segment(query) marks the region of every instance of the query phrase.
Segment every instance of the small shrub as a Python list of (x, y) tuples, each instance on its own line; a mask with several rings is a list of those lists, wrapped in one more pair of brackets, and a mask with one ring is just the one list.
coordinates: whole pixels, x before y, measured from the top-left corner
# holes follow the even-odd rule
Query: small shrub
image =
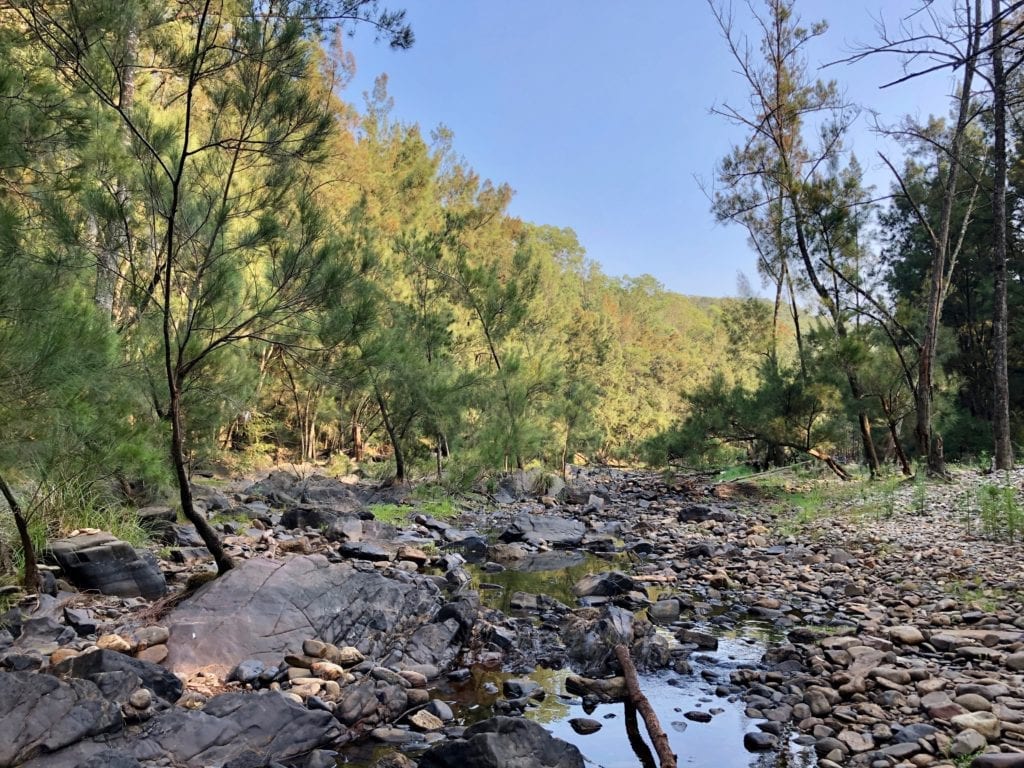
[(1024, 530), (1024, 511), (1018, 501), (1015, 488), (984, 483), (977, 491), (977, 503), (981, 528), (984, 534), (997, 538), (1004, 537), (1010, 541), (1015, 540)]

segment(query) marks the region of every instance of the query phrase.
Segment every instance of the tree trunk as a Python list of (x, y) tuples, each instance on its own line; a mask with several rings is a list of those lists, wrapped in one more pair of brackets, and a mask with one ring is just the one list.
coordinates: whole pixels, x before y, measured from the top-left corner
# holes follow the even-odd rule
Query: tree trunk
[(14, 518), (22, 549), (24, 562), (23, 585), (32, 595), (39, 592), (39, 574), (35, 550), (32, 542), (27, 520), (12, 490), (4, 478), (0, 475), (0, 493), (6, 501)]
[(871, 478), (875, 478), (879, 476), (881, 468), (872, 436), (870, 420), (863, 402), (863, 392), (858, 377), (850, 372), (847, 377), (852, 396), (858, 405), (858, 424), (861, 437), (865, 460), (868, 465)]
[(949, 150), (949, 160), (944, 187), (939, 229), (935, 236), (928, 297), (926, 326), (921, 345), (915, 403), (917, 408), (915, 432), (919, 454), (927, 459), (928, 474), (945, 477), (946, 471), (941, 437), (933, 433), (932, 416), (933, 380), (939, 326), (947, 282), (947, 265), (950, 249), (951, 232), (964, 139), (971, 111), (971, 92), (981, 34), (981, 0), (975, 0), (975, 14), (964, 65), (964, 73), (957, 105), (957, 120)]
[(676, 756), (672, 751), (667, 736), (661, 727), (657, 715), (649, 701), (640, 689), (635, 668), (630, 657), (629, 649), (625, 645), (619, 644), (614, 647), (614, 651), (623, 673), (629, 694), (628, 702), (641, 713), (658, 757), (661, 768), (676, 768), (677, 764)]
[(404, 457), (398, 436), (384, 400), (378, 388), (374, 384), (374, 393), (381, 413), (381, 417), (390, 442), (391, 442), (394, 455), (396, 468), (396, 475), (395, 479), (396, 483), (403, 484), (406, 480), (406, 470)]
[(1013, 454), (1010, 436), (1008, 368), (1007, 356), (1008, 344), (1007, 287), (1006, 186), (1007, 165), (1006, 144), (1006, 81), (1003, 60), (1003, 48), (1001, 14), (1001, 0), (992, 0), (992, 47), (994, 139), (993, 154), (994, 173), (992, 206), (993, 216), (994, 305), (993, 310), (994, 395), (993, 406), (994, 458), (996, 470), (1010, 470), (1013, 466)]
[(169, 410), (172, 430), (171, 456), (179, 489), (179, 496), (183, 514), (189, 522), (193, 524), (216, 563), (220, 575), (234, 568), (234, 561), (225, 551), (219, 537), (204, 516), (195, 509), (184, 454), (180, 400), (180, 392), (176, 382), (172, 384)]
[(889, 419), (888, 426), (893, 441), (894, 451), (901, 468), (901, 471), (904, 476), (909, 477), (913, 475), (913, 471), (908, 458), (901, 444), (897, 423)]

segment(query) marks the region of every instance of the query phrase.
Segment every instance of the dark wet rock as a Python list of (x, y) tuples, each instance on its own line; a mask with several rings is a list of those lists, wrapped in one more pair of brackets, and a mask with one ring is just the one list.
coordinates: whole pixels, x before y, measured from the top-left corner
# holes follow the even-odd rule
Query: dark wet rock
[(137, 675), (143, 685), (161, 698), (171, 703), (175, 702), (181, 695), (183, 688), (182, 682), (168, 670), (160, 666), (110, 650), (97, 650), (64, 660), (52, 668), (53, 675), (85, 679), (92, 679), (98, 675), (113, 672), (128, 672)]
[(745, 733), (743, 741), (744, 746), (747, 750), (752, 752), (769, 751), (777, 748), (779, 744), (779, 736), (762, 731)]
[(476, 768), (584, 768), (583, 756), (575, 746), (552, 736), (541, 726), (523, 718), (495, 717), (475, 724), (466, 729), (461, 738), (432, 747), (418, 760), (419, 768), (465, 768), (470, 765)]
[(690, 629), (682, 629), (677, 634), (678, 639), (683, 643), (696, 645), (700, 650), (717, 650), (718, 646), (718, 639), (714, 635)]
[(390, 547), (383, 543), (368, 541), (358, 541), (356, 542), (346, 542), (341, 544), (338, 549), (339, 553), (346, 557), (377, 562), (386, 562), (394, 559), (395, 553)]
[(171, 506), (148, 506), (136, 510), (136, 516), (140, 526), (159, 541), (168, 541), (173, 540), (173, 527), (177, 519), (176, 511)]
[(500, 535), (500, 539), (507, 542), (522, 541), (535, 545), (545, 543), (555, 547), (571, 547), (579, 545), (586, 530), (584, 524), (577, 520), (551, 516), (546, 516), (525, 513), (517, 515), (511, 525)]
[(229, 675), (228, 680), (233, 680), (245, 684), (256, 684), (259, 680), (261, 675), (266, 671), (266, 667), (263, 662), (255, 659), (248, 659), (239, 663)]
[(562, 637), (567, 653), (573, 660), (577, 669), (584, 675), (595, 676), (607, 673), (610, 663), (614, 658), (613, 648), (617, 644), (632, 644), (634, 631), (634, 616), (632, 612), (616, 606), (608, 606), (601, 611), (588, 611), (572, 617), (563, 628)]
[(685, 718), (694, 722), (705, 723), (711, 722), (713, 716), (708, 712), (701, 710), (694, 710), (683, 713)]
[(569, 720), (569, 724), (575, 732), (581, 735), (588, 735), (598, 732), (602, 727), (602, 722), (589, 718), (577, 717)]
[(677, 511), (677, 520), (684, 523), (701, 522), (712, 520), (719, 522), (730, 522), (737, 519), (736, 513), (729, 510), (714, 508), (708, 506), (696, 504), (692, 504), (684, 506)]
[(80, 590), (93, 590), (101, 593), (123, 597), (143, 597), (147, 599), (157, 599), (166, 593), (167, 587), (165, 579), (152, 555), (147, 552), (138, 552), (129, 544), (119, 540), (107, 533), (98, 533), (55, 540), (49, 543), (45, 553), (46, 561), (60, 566), (65, 577)]
[[(184, 672), (204, 668), (224, 676), (243, 659), (256, 659), (274, 665), (287, 653), (299, 653), (304, 640), (314, 637), (339, 646), (354, 646), (369, 658), (381, 658), (392, 651), (404, 651), (410, 634), (433, 619), (441, 605), (440, 594), (430, 581), (413, 577), (408, 583), (376, 573), (357, 570), (345, 563), (333, 565), (321, 555), (307, 555), (280, 561), (250, 559), (202, 588), (194, 597), (175, 608), (165, 621), (170, 629), (168, 668)], [(428, 648), (428, 643), (419, 643), (417, 649)]]
[(509, 698), (543, 698), (543, 688), (537, 682), (527, 679), (509, 679), (504, 681), (503, 686), (503, 695)]
[(290, 529), (298, 529), (307, 528), (318, 529), (330, 525), (338, 517), (338, 513), (317, 507), (306, 507), (300, 506), (290, 508), (282, 514), (280, 523), (283, 528)]
[(90, 635), (96, 633), (97, 629), (97, 623), (95, 618), (91, 612), (87, 609), (65, 607), (64, 612), (64, 617), (67, 624), (80, 636)]
[(88, 737), (120, 729), (123, 723), (119, 707), (105, 699), (97, 686), (89, 681), (75, 679), (65, 682), (49, 675), (24, 672), (0, 672), (0, 766), (19, 765), (38, 754), (53, 752)]
[(637, 583), (630, 577), (619, 571), (612, 571), (603, 573), (593, 574), (584, 577), (573, 586), (573, 593), (578, 597), (601, 596), (613, 596), (622, 595), (637, 589)]

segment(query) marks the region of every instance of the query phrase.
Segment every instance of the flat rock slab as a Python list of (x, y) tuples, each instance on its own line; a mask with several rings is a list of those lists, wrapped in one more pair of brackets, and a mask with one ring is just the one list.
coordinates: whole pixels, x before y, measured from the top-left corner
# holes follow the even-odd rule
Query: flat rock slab
[(313, 637), (339, 646), (355, 646), (368, 658), (379, 659), (392, 651), (404, 651), (408, 639), (419, 627), (432, 621), (442, 603), (437, 586), (425, 579), (404, 583), (375, 572), (358, 571), (347, 564), (332, 564), (322, 555), (307, 555), (280, 561), (257, 559), (247, 561), (202, 588), (194, 597), (175, 608), (165, 622), (170, 630), (166, 667), (176, 672), (190, 674), (201, 669), (225, 677), (241, 660), (256, 659), (270, 665), (279, 663), (285, 653), (301, 654), (302, 642)]
[[(202, 710), (171, 709), (160, 713), (140, 727), (70, 743), (65, 748), (46, 754), (41, 754), (23, 764), (24, 768), (82, 768), (89, 765), (98, 768), (114, 768), (156, 763), (199, 768), (224, 765), (236, 759), (247, 765), (266, 765), (273, 761), (285, 761), (305, 754), (319, 747), (333, 743), (344, 733), (342, 727), (328, 711), (306, 709), (277, 692), (255, 694), (234, 692), (213, 697)], [(243, 761), (251, 754), (258, 754), (263, 762), (251, 763)], [(0, 766), (12, 765), (0, 759)]]
[(586, 531), (585, 525), (577, 520), (558, 517), (524, 513), (515, 517), (512, 523), (500, 536), (502, 541), (523, 541), (533, 544), (545, 543), (557, 547), (574, 547), (579, 545)]

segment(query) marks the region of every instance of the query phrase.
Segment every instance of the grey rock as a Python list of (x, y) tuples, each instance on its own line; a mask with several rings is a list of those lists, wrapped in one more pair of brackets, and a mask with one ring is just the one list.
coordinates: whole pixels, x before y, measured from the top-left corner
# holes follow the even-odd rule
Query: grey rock
[(50, 675), (25, 672), (0, 672), (0, 766), (19, 765), (38, 754), (54, 752), (88, 737), (120, 729), (123, 723), (119, 707), (105, 699), (95, 683), (76, 679), (64, 682)]
[(144, 685), (161, 698), (171, 703), (175, 702), (181, 695), (183, 688), (182, 681), (164, 667), (109, 650), (97, 650), (67, 659), (54, 666), (52, 671), (56, 675), (76, 678), (91, 679), (97, 675), (112, 672), (128, 672), (137, 675)]
[(321, 555), (307, 555), (280, 561), (250, 559), (199, 590), (195, 596), (175, 608), (165, 622), (170, 628), (166, 666), (172, 670), (185, 672), (204, 667), (225, 677), (241, 660), (252, 659), (275, 665), (286, 653), (299, 653), (304, 640), (314, 637), (338, 646), (354, 646), (369, 658), (381, 659), (391, 651), (417, 656), (420, 663), (434, 663), (424, 658), (437, 649), (420, 634), (411, 648), (406, 648), (406, 637), (432, 620), (441, 606), (440, 595), (429, 581), (412, 580), (408, 584), (375, 572), (358, 571), (347, 564), (332, 564)]
[(524, 718), (496, 717), (475, 724), (466, 729), (462, 738), (436, 745), (423, 754), (419, 761), (419, 768), (520, 768), (584, 768), (583, 756), (575, 746), (552, 736), (541, 726)]
[(522, 541), (533, 544), (546, 543), (555, 547), (573, 547), (579, 545), (586, 531), (584, 524), (580, 521), (553, 516), (546, 516), (525, 513), (517, 515), (511, 525), (502, 532), (500, 539), (507, 542)]
[(80, 590), (94, 590), (106, 594), (124, 597), (143, 597), (147, 599), (156, 599), (164, 595), (167, 589), (166, 581), (155, 561), (137, 552), (130, 544), (121, 541), (106, 532), (60, 539), (50, 542), (45, 552), (46, 561), (60, 566), (66, 578)]
[(615, 596), (625, 594), (637, 589), (637, 583), (630, 577), (619, 571), (612, 571), (585, 576), (573, 586), (573, 592), (577, 597), (600, 596)]

